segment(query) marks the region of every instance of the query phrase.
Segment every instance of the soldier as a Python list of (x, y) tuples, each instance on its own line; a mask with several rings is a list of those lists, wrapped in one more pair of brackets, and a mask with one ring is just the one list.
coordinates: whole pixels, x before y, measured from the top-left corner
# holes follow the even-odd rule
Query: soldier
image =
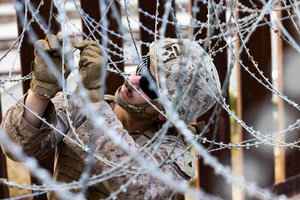
[[(169, 131), (159, 139), (159, 147), (155, 135), (166, 121), (163, 108), (159, 100), (160, 91), (165, 85), (167, 90), (167, 97), (172, 101), (182, 120), (188, 123), (193, 122), (199, 116), (206, 112), (214, 105), (216, 96), (220, 94), (220, 86), (218, 76), (209, 57), (197, 43), (186, 40), (164, 39), (156, 42), (151, 45), (149, 54), (138, 67), (136, 74), (129, 76), (128, 80), (118, 89), (113, 99), (115, 103), (109, 104), (103, 95), (102, 86), (100, 82), (101, 70), (104, 64), (101, 54), (101, 50), (96, 42), (85, 40), (76, 46), (81, 49), (79, 68), (82, 82), (87, 91), (97, 113), (104, 117), (104, 127), (109, 128), (121, 135), (131, 148), (141, 151), (141, 155), (157, 164), (163, 172), (170, 172), (177, 180), (189, 180), (193, 174), (191, 154), (185, 152), (187, 145), (176, 131)], [(83, 110), (85, 104), (78, 97), (76, 93), (69, 96), (66, 104), (57, 79), (48, 69), (47, 65), (39, 51), (47, 52), (59, 72), (59, 79), (63, 77), (61, 59), (59, 55), (52, 53), (53, 49), (57, 49), (58, 40), (55, 35), (51, 35), (45, 40), (39, 40), (35, 46), (40, 50), (36, 51), (34, 63), (33, 76), (28, 94), (6, 112), (2, 125), (6, 132), (16, 143), (20, 144), (28, 155), (33, 156), (39, 160), (43, 159), (54, 149), (56, 150), (54, 176), (57, 181), (64, 182), (78, 181), (84, 169), (87, 154), (82, 147), (74, 142), (78, 140), (85, 145), (94, 146), (95, 155), (95, 163), (92, 168), (93, 176), (103, 173), (115, 166), (118, 171), (118, 175), (102, 181), (89, 187), (85, 196), (89, 199), (98, 199), (108, 197), (132, 178), (125, 190), (117, 194), (117, 199), (174, 199), (179, 197), (172, 189), (147, 173), (134, 161), (128, 161), (131, 157), (110, 139), (105, 133), (103, 129), (96, 128), (89, 117)], [(53, 125), (59, 132), (53, 129), (34, 114), (46, 119), (48, 123)], [(58, 199), (51, 192), (50, 199)], [(163, 75), (166, 81), (160, 81)], [(197, 126), (192, 126), (193, 130), (197, 130)], [(153, 105), (162, 111), (157, 111)], [(66, 116), (70, 112), (70, 119)], [(119, 163), (125, 163), (121, 167)]]

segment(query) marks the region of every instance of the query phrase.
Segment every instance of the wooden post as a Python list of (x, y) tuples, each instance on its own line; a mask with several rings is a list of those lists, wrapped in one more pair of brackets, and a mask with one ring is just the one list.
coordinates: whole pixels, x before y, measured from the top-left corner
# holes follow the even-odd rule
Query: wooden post
[[(139, 12), (139, 22), (141, 23), (140, 30), (141, 41), (145, 42), (150, 43), (155, 39), (153, 34), (150, 33), (146, 30), (150, 30), (153, 33), (157, 32), (158, 34), (160, 28), (162, 24), (162, 23), (159, 19), (158, 22), (157, 27), (155, 25), (155, 19), (150, 17), (145, 14), (141, 12)], [(158, 1), (158, 18), (162, 18), (165, 12), (164, 8), (166, 0), (148, 0), (146, 1), (140, 0), (138, 1), (139, 7), (140, 9), (149, 14), (153, 16), (156, 16), (156, 7)], [(167, 29), (166, 27), (165, 37), (176, 38), (176, 33), (175, 26), (172, 24), (167, 23)], [(149, 49), (148, 45), (142, 44), (141, 49), (142, 55), (146, 55), (148, 53)], [(174, 20), (171, 13), (170, 12), (168, 19), (170, 21), (174, 21)], [(173, 0), (172, 3), (172, 8), (175, 9), (175, 0)], [(142, 26), (146, 27), (146, 29), (142, 27)], [(158, 28), (157, 29), (155, 32), (155, 28)]]
[[(243, 114), (242, 107), (242, 95), (240, 63), (239, 56), (240, 43), (238, 34), (234, 31), (236, 26), (235, 23), (238, 19), (239, 16), (236, 8), (237, 6), (237, 1), (233, 0), (228, 0), (227, 4), (229, 11), (226, 16), (228, 26), (228, 30), (232, 30), (231, 35), (230, 41), (228, 41), (229, 45), (228, 52), (228, 63), (230, 68), (233, 67), (233, 69), (236, 73), (236, 76), (232, 77), (235, 79), (237, 88), (236, 87), (236, 91), (232, 91), (230, 95), (231, 98), (234, 98), (234, 101), (231, 101), (238, 117), (242, 119)], [(241, 177), (244, 175), (243, 156), (243, 148), (232, 148), (231, 153), (231, 161), (232, 171), (233, 175)], [(231, 134), (231, 143), (235, 144), (239, 144), (243, 141), (242, 132), (242, 127), (236, 122), (232, 122), (231, 127), (232, 127)], [(245, 196), (244, 192), (238, 185), (232, 184), (232, 200), (244, 200)]]
[[(243, 148), (233, 148), (231, 151), (231, 159), (232, 171), (235, 176), (239, 176), (240, 177), (244, 176), (243, 152)], [(236, 78), (237, 82), (237, 93), (235, 105), (236, 107), (237, 116), (240, 118), (244, 117), (243, 116), (242, 105), (242, 97), (241, 92), (242, 94), (241, 81), (241, 74), (240, 67), (237, 60), (235, 67), (235, 68), (237, 72)], [(231, 131), (231, 143), (236, 144), (240, 144), (243, 140), (242, 128), (237, 122), (233, 123), (234, 128), (235, 129)], [(232, 188), (232, 200), (241, 200), (245, 199), (245, 195), (243, 190), (237, 185), (233, 185)], [(236, 53), (239, 48), (239, 42), (238, 41), (235, 45), (235, 51)]]
[[(280, 1), (274, 5), (273, 11), (271, 13), (271, 21), (272, 25), (271, 30), (271, 34), (272, 56), (272, 69), (277, 72), (277, 76), (275, 81), (275, 85), (278, 90), (282, 92), (283, 90), (283, 79), (282, 75), (283, 65), (283, 53), (282, 55), (283, 46), (282, 41), (280, 37), (280, 31), (278, 27), (279, 23), (281, 23), (281, 12), (280, 7), (281, 9)], [(283, 148), (276, 146), (274, 148), (274, 158), (275, 156), (274, 164), (275, 184), (285, 181), (285, 152)], [(284, 103), (282, 99), (276, 96), (276, 102), (278, 110), (277, 111), (277, 119), (276, 119), (278, 126), (278, 130), (284, 130)], [(280, 142), (284, 142), (284, 134), (277, 134), (275, 140), (278, 145)]]
[[(119, 37), (112, 33), (113, 32), (118, 33), (116, 34), (122, 35), (120, 30), (121, 24), (117, 23), (121, 21), (120, 2), (116, 0), (113, 0), (113, 2), (107, 13), (108, 27), (104, 27), (109, 30), (107, 33), (108, 39), (114, 44), (120, 48), (115, 47), (110, 43), (108, 43), (108, 49), (119, 54), (123, 55), (123, 52), (119, 48), (123, 49), (123, 40)], [(96, 1), (91, 1), (81, 0), (81, 4), (82, 8), (90, 17), (94, 19), (94, 21), (103, 25), (103, 22), (100, 22), (101, 16), (99, 1), (95, 0)], [(117, 88), (123, 83), (123, 79), (119, 75), (113, 74), (109, 72), (107, 76), (106, 85), (106, 93), (114, 94)], [(122, 71), (124, 70), (124, 62), (120, 62), (125, 58), (122, 56), (116, 55), (112, 53), (108, 53), (112, 61), (115, 62), (116, 66)], [(90, 37), (93, 33), (101, 44), (102, 39), (101, 35), (95, 31), (91, 33), (91, 31), (86, 24), (82, 20), (83, 32)], [(97, 25), (97, 30), (101, 33), (101, 27)], [(119, 17), (118, 20), (114, 17)], [(115, 8), (115, 13), (113, 11)], [(114, 67), (112, 65), (109, 67)], [(115, 14), (118, 16), (113, 15)]]
[[(29, 31), (25, 31), (24, 38), (21, 45), (20, 55), (21, 57), (21, 67), (22, 77), (30, 73), (32, 69), (31, 68), (32, 63), (34, 58), (34, 50), (33, 45), (30, 41)], [(51, 0), (44, 0), (42, 5), (40, 9), (39, 15), (43, 18), (46, 23), (48, 23), (50, 16), (50, 8), (53, 3)], [(46, 169), (51, 173), (53, 173), (54, 157), (54, 152), (50, 153), (48, 158), (44, 160), (40, 160), (39, 163), (42, 167)], [(45, 34), (37, 22), (33, 22), (29, 28), (34, 32), (39, 39), (45, 38)], [(17, 14), (18, 31), (20, 35), (23, 30), (23, 24), (21, 18), (25, 19), (25, 14), (24, 10)], [(59, 24), (54, 20), (56, 19), (51, 15), (51, 25), (48, 29), (55, 35), (60, 29)], [(30, 81), (24, 81), (23, 84), (23, 92), (26, 93), (30, 85)], [(30, 0), (31, 5), (36, 8), (41, 2), (41, 0)], [(36, 196), (33, 198), (36, 200), (46, 200), (47, 198), (46, 194), (42, 195)], [(31, 180), (33, 184), (39, 184), (37, 179), (31, 176)], [(24, 5), (24, 1), (20, 0), (17, 0), (20, 4)], [(26, 19), (30, 20), (32, 17), (29, 13)], [(54, 5), (54, 7), (52, 15), (57, 12)]]
[[(204, 164), (203, 160), (200, 157), (200, 164), (199, 168), (200, 178), (200, 187), (204, 189), (204, 191), (211, 193), (225, 199), (231, 199), (231, 185), (227, 183), (225, 179), (220, 175), (216, 174), (214, 169)], [(230, 135), (229, 116), (225, 111), (221, 110), (217, 121), (210, 126), (210, 131), (204, 136), (211, 140), (228, 144), (230, 141)], [(211, 46), (216, 50), (225, 45), (225, 40), (220, 40), (218, 44), (215, 40), (205, 41), (209, 33), (211, 36), (222, 33), (219, 28), (209, 29), (209, 30), (205, 27), (194, 28), (194, 35), (195, 39), (199, 41), (203, 47), (204, 47), (208, 50)], [(195, 6), (193, 10), (193, 15), (199, 22), (206, 23), (209, 21), (211, 23), (215, 22), (214, 25), (216, 25), (216, 21), (212, 19), (209, 20), (207, 17), (208, 13), (212, 14), (212, 12), (216, 12), (211, 8), (209, 12), (208, 8), (208, 4), (201, 1), (196, 1), (192, 0), (192, 5)], [(218, 52), (212, 56), (215, 65), (218, 71), (222, 86), (226, 78), (227, 66), (227, 53), (225, 48), (222, 52)], [(222, 149), (224, 150), (212, 152), (212, 155), (218, 158), (219, 161), (224, 165), (230, 165), (231, 157), (229, 149)], [(225, 22), (225, 12), (223, 12), (218, 14), (220, 22)], [(227, 99), (227, 103), (229, 103), (228, 94), (228, 85), (226, 85), (223, 95)], [(212, 113), (212, 112), (206, 114), (206, 116), (201, 117), (201, 120), (208, 120)], [(211, 145), (213, 146), (207, 145), (207, 148), (215, 147), (217, 146)], [(216, 1), (210, 1), (210, 3), (214, 3)]]
[[(6, 158), (3, 152), (2, 151), (1, 146), (0, 149), (0, 178), (5, 178), (6, 180), (8, 176), (7, 175), (7, 165)], [(9, 196), (9, 191), (7, 186), (0, 183), (0, 196), (1, 200), (3, 198), (8, 198)], [(2, 120), (2, 116), (1, 101), (1, 92), (0, 95), (0, 124)]]

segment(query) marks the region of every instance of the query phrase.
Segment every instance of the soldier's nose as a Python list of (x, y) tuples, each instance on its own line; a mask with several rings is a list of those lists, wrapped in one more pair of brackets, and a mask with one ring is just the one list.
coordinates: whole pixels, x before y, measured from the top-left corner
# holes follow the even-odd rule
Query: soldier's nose
[(129, 82), (136, 86), (139, 86), (140, 81), (141, 77), (142, 76), (136, 75), (131, 75), (128, 77), (128, 81), (131, 81)]

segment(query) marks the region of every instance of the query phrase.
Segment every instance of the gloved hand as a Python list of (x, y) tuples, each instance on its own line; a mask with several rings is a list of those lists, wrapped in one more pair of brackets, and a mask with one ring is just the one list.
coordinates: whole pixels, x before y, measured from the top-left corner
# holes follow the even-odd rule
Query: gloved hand
[[(57, 92), (61, 90), (58, 80), (62, 80), (63, 77), (62, 72), (62, 57), (59, 51), (61, 48), (57, 36), (51, 34), (47, 36), (46, 40), (38, 40), (35, 44), (35, 57), (33, 67), (33, 75), (31, 83), (31, 89), (34, 93), (47, 98), (52, 98)], [(41, 51), (42, 52), (46, 53), (48, 58), (53, 61), (51, 62), (55, 65), (51, 66), (50, 62), (41, 55)], [(64, 72), (65, 78), (70, 73), (66, 70), (65, 74)]]
[(100, 80), (100, 79), (102, 72), (102, 67), (104, 67), (104, 64), (103, 59), (101, 54), (101, 50), (97, 42), (95, 41), (88, 40), (84, 40), (79, 44), (74, 47), (81, 49), (80, 59), (79, 64), (79, 70), (81, 77), (82, 82), (85, 88), (89, 90), (88, 93), (89, 91), (90, 98), (92, 102), (96, 102), (101, 100), (103, 99), (103, 95), (102, 86)]

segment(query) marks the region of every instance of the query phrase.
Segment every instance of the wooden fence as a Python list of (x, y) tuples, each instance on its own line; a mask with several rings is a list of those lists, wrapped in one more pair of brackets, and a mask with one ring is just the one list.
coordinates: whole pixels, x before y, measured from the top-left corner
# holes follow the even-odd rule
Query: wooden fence
[[(259, 82), (249, 75), (240, 65), (244, 65), (259, 78), (259, 73), (255, 68), (256, 62), (265, 77), (272, 81), (271, 42), (271, 34), (269, 26), (265, 25), (257, 28), (252, 34), (247, 44), (237, 44), (246, 47), (239, 57), (240, 63), (236, 66), (240, 66), (238, 82), (238, 98), (236, 107), (240, 109), (239, 115), (246, 123), (250, 124), (253, 128), (261, 130), (275, 130), (274, 124), (278, 123), (271, 112), (261, 113), (262, 109), (272, 111), (277, 105), (272, 102), (272, 93), (262, 86)], [(255, 182), (261, 187), (272, 188), (275, 181), (274, 169), (275, 171), (273, 148), (266, 145), (261, 145), (257, 148), (243, 149), (226, 149), (218, 151), (212, 153), (222, 164), (232, 166), (234, 175), (244, 175), (246, 179)], [(238, 189), (227, 183), (222, 176), (215, 173), (215, 170), (208, 166), (199, 158), (198, 166), (200, 177), (198, 183), (205, 191), (221, 197), (224, 199), (232, 199), (239, 200), (251, 198)], [(230, 120), (228, 114), (222, 110), (214, 125), (210, 129), (207, 139), (225, 143), (226, 144), (234, 141), (231, 136), (236, 135), (239, 141), (254, 138), (241, 129), (231, 129)], [(226, 42), (218, 37), (217, 39), (212, 39), (210, 44), (206, 46), (209, 51), (211, 47), (218, 49), (223, 48), (224, 50), (213, 55), (214, 62), (218, 70), (222, 84), (225, 80), (228, 66), (228, 55), (225, 46)], [(21, 71), (23, 77), (31, 71), (31, 63), (33, 59), (33, 48), (26, 32), (21, 49)], [(287, 178), (293, 177), (300, 173), (300, 165), (297, 161), (297, 150), (289, 150), (286, 159), (286, 163), (282, 163), (287, 167), (285, 173)], [(89, 1), (81, 0), (81, 6), (84, 11), (92, 17), (95, 21), (99, 21), (101, 15), (99, 1)], [(209, 23), (208, 15), (210, 11), (206, 4), (201, 1), (191, 0), (190, 5), (196, 5), (199, 10), (193, 10), (195, 18), (201, 22)], [(156, 0), (139, 0), (138, 3), (139, 8), (155, 16), (156, 8)], [(108, 86), (107, 93), (113, 93), (123, 81), (118, 77), (110, 73), (107, 79)], [(140, 22), (149, 30), (155, 31), (155, 20), (140, 12), (139, 17)], [(204, 39), (212, 33), (205, 28), (196, 28), (192, 31), (196, 39)], [(48, 23), (51, 0), (44, 0), (40, 14)], [(109, 29), (121, 35), (118, 25), (110, 10), (107, 15), (109, 22)], [(154, 40), (154, 36), (142, 27), (140, 29), (140, 39), (144, 42), (150, 42)], [(0, 150), (0, 177), (7, 178), (5, 158)], [(39, 162), (52, 173), (53, 170), (53, 157)], [(30, 26), (39, 38), (44, 38), (45, 35), (36, 22)], [(118, 47), (123, 48), (123, 43), (122, 39), (108, 32), (109, 37)], [(166, 36), (176, 38), (175, 26), (169, 23), (167, 27)], [(0, 198), (5, 198), (9, 197), (8, 190), (5, 185), (0, 185)], [(61, 29), (56, 21), (51, 21), (51, 32), (56, 33)], [(285, 190), (282, 182), (280, 186), (274, 186), (274, 192), (285, 194)], [(165, 1), (159, 0), (159, 17), (163, 16), (164, 12), (163, 8)], [(259, 169), (263, 169), (263, 178), (258, 178), (252, 175)], [(226, 21), (226, 12), (218, 14), (222, 23)], [(256, 119), (258, 115), (264, 115), (264, 126), (261, 126), (260, 121)], [(29, 80), (22, 85), (24, 93), (29, 89)], [(141, 49), (142, 54), (145, 55), (148, 51), (148, 47), (142, 44)], [(284, 122), (287, 124), (298, 118), (299, 113), (295, 113), (294, 117)], [(122, 59), (118, 56), (110, 54), (111, 60), (116, 61)], [(229, 103), (228, 85), (224, 91), (224, 95)], [(47, 199), (46, 195), (40, 195), (33, 198), (37, 200)], [(90, 31), (83, 22), (83, 33), (89, 34)], [(240, 2), (245, 5), (251, 7), (250, 1), (242, 0)], [(108, 47), (114, 51), (123, 54), (119, 49), (112, 46)], [(119, 1), (114, 0), (120, 15), (121, 17)], [(31, 3), (36, 6), (40, 3), (40, 0), (32, 0)], [(18, 20), (19, 34), (22, 30), (22, 22)], [(255, 169), (249, 163), (255, 163), (259, 165), (259, 168)], [(118, 67), (122, 70), (124, 69), (124, 63), (118, 63)], [(290, 21), (286, 20), (284, 25), (289, 28)], [(206, 120), (211, 116), (208, 114), (200, 120)], [(253, 1), (258, 7), (262, 7), (258, 1)], [(213, 34), (219, 34), (221, 30), (214, 30)], [(24, 18), (24, 11), (17, 14)], [(176, 4), (175, 0), (171, 3), (174, 9)], [(171, 14), (167, 20), (174, 20)], [(282, 50), (283, 52), (287, 49), (286, 43)], [(33, 176), (32, 183), (38, 183)], [(241, 16), (245, 16), (245, 13), (237, 13)], [(98, 39), (101, 41), (101, 36), (96, 34)], [(271, 20), (266, 17), (263, 21)], [(208, 149), (212, 146), (205, 144)], [(297, 136), (300, 131), (295, 131)], [(286, 192), (286, 194), (292, 194), (292, 192)], [(22, 0), (17, 1), (23, 4)], [(283, 77), (287, 79), (283, 72)], [(295, 99), (300, 99), (297, 95)], [(157, 26), (161, 26), (160, 22)], [(255, 63), (251, 62), (255, 59)]]

